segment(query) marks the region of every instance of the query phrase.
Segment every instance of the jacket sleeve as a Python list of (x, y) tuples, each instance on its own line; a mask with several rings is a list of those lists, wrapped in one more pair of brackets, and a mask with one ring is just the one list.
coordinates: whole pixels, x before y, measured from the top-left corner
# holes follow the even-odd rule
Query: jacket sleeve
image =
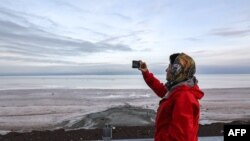
[(155, 78), (153, 74), (148, 71), (142, 73), (143, 75), (143, 77), (148, 86), (155, 92), (155, 94), (162, 98), (167, 92), (167, 89), (164, 84), (160, 82), (157, 78)]
[(172, 121), (170, 124), (170, 129), (168, 133), (167, 134), (167, 138), (171, 139), (169, 140), (172, 141), (191, 141), (193, 136), (193, 134), (198, 134), (192, 132), (194, 128), (194, 123), (193, 119), (194, 119), (193, 115), (194, 111), (193, 107), (192, 100), (185, 91), (183, 91), (179, 93), (178, 97), (175, 98), (172, 116)]

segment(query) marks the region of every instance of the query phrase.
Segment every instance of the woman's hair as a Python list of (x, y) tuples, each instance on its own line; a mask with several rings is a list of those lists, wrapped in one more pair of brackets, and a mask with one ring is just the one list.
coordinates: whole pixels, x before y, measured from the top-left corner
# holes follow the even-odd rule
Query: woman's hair
[(170, 63), (172, 66), (174, 62), (178, 55), (180, 55), (180, 53), (177, 53), (170, 55)]

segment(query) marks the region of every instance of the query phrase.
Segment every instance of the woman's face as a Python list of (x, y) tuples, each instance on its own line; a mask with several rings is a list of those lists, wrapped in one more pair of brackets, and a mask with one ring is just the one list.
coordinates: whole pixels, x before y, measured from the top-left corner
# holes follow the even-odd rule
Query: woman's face
[(166, 80), (170, 81), (168, 80), (170, 80), (171, 72), (171, 64), (169, 64), (169, 65), (166, 69)]

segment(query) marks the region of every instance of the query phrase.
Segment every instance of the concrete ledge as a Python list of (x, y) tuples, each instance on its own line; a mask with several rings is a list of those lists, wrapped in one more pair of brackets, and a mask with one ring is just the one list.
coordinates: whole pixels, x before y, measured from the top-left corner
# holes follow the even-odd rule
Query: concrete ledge
[[(199, 136), (198, 141), (223, 141), (224, 137), (223, 139), (223, 136), (213, 136), (209, 137), (200, 137)], [(154, 139), (121, 139), (119, 140), (111, 140), (114, 141), (154, 141)]]

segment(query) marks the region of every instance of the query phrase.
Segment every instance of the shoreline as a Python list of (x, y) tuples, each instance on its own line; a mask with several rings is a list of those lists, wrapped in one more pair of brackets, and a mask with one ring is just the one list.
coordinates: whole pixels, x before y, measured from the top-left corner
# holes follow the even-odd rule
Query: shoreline
[[(0, 90), (0, 132), (5, 133), (12, 130), (12, 133), (22, 131), (26, 133), (30, 131), (40, 132), (39, 130), (45, 131), (54, 129), (67, 130), (69, 129), (84, 130), (83, 128), (89, 128), (85, 130), (93, 130), (90, 128), (101, 128), (106, 123), (103, 121), (107, 121), (112, 125), (126, 129), (131, 127), (127, 125), (139, 127), (148, 127), (153, 128), (155, 116), (155, 112), (158, 106), (159, 98), (155, 96), (152, 90), (148, 89), (27, 89), (25, 90)], [(205, 94), (204, 98), (200, 101), (201, 106), (200, 121), (201, 127), (208, 125), (212, 126), (212, 123), (217, 123), (216, 127), (220, 123), (227, 123), (233, 121), (250, 121), (250, 88), (215, 88), (213, 89), (204, 89)]]

